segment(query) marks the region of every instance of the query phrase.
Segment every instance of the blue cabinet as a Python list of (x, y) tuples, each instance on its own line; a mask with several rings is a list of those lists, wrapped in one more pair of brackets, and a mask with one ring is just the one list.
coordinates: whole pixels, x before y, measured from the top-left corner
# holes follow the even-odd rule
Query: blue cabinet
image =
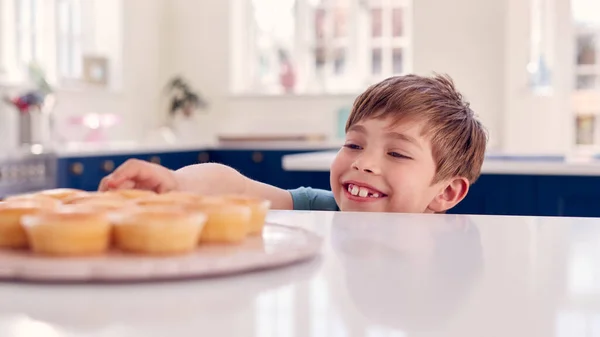
[(285, 189), (295, 188), (301, 186), (309, 186), (320, 188), (329, 189), (329, 174), (325, 172), (290, 172), (282, 169), (282, 156), (289, 154), (317, 151), (319, 149), (287, 150), (247, 150), (231, 149), (218, 150), (206, 150), (160, 153), (147, 153), (123, 155), (63, 158), (59, 160), (58, 171), (58, 183), (60, 187), (75, 188), (90, 191), (96, 190), (102, 178), (110, 173), (128, 159), (133, 158), (153, 162), (174, 170), (197, 163), (212, 162), (219, 163), (230, 166), (250, 178)]
[(97, 190), (99, 183), (103, 177), (113, 172), (113, 170), (122, 164), (127, 160), (132, 158), (153, 162), (164, 166), (171, 169), (176, 169), (208, 159), (208, 155), (203, 151), (189, 151), (185, 152), (159, 153), (146, 153), (123, 155), (79, 157), (61, 158), (58, 164), (58, 187), (73, 188), (89, 191)]
[(469, 192), (464, 200), (455, 207), (447, 212), (451, 214), (469, 214), (500, 215), (536, 215), (536, 206), (535, 199), (537, 194), (535, 177), (522, 175), (486, 175), (484, 174), (472, 185)]
[(586, 176), (546, 176), (537, 178), (538, 184), (537, 206), (539, 215), (548, 216), (565, 216), (588, 217), (600, 217), (600, 177)]
[(458, 205), (447, 213), (458, 214), (524, 215), (547, 216), (594, 217), (600, 217), (600, 177), (586, 176), (553, 176), (531, 175), (482, 175), (479, 181), (473, 185), (467, 197)]
[(314, 149), (292, 150), (258, 150), (219, 150), (211, 151), (211, 161), (223, 164), (231, 167), (237, 170), (249, 178), (284, 189), (290, 189), (302, 186), (309, 186), (317, 188), (329, 189), (329, 172), (297, 172), (287, 171), (282, 168), (282, 159), (285, 155), (317, 151)]

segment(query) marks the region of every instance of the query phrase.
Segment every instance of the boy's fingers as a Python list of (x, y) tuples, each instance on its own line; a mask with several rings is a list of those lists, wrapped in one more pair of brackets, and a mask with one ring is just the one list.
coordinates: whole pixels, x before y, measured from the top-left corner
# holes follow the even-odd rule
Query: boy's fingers
[(98, 187), (98, 191), (103, 192), (108, 190), (108, 180), (110, 179), (110, 175), (105, 177), (101, 180), (101, 181)]
[(159, 166), (146, 162), (134, 159), (132, 159), (127, 161), (116, 169), (113, 173), (102, 179), (99, 188), (100, 191), (105, 191), (115, 189), (132, 189), (136, 188), (147, 189), (160, 193), (166, 192), (169, 186), (164, 186), (161, 173), (165, 174), (159, 170), (158, 171)]
[(107, 182), (110, 187), (116, 187), (128, 180), (145, 179), (141, 176), (144, 174), (143, 165), (144, 164), (137, 160), (128, 160), (123, 164), (116, 169), (112, 174), (107, 177), (108, 178)]
[(135, 182), (130, 180), (124, 181), (121, 185), (116, 187), (118, 189), (133, 189), (137, 187)]

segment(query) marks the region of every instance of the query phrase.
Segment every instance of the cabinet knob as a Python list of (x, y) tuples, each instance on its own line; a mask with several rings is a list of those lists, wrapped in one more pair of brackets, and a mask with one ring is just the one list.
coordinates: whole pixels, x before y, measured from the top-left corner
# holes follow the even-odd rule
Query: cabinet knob
[(115, 167), (115, 165), (113, 161), (111, 160), (105, 160), (102, 165), (102, 169), (107, 173), (109, 173), (113, 171)]
[(253, 152), (252, 157), (252, 161), (255, 163), (260, 163), (264, 160), (264, 156), (262, 152)]
[(78, 162), (77, 163), (73, 163), (70, 168), (71, 173), (75, 175), (79, 175), (83, 174), (84, 170), (84, 166), (82, 163)]
[(198, 156), (198, 161), (201, 163), (205, 163), (209, 161), (210, 160), (210, 156), (209, 156), (208, 152), (200, 152)]
[(161, 162), (161, 160), (159, 156), (153, 156), (150, 158), (150, 162), (156, 164), (160, 164)]

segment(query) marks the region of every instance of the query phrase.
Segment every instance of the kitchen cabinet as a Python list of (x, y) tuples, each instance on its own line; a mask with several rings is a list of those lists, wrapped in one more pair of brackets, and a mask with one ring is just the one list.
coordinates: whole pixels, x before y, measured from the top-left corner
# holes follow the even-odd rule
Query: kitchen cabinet
[(537, 213), (542, 216), (566, 216), (589, 217), (600, 217), (600, 177), (590, 176), (545, 176), (537, 178), (538, 191), (537, 200)]
[(458, 205), (447, 213), (457, 214), (525, 215), (548, 216), (594, 217), (600, 217), (600, 177), (592, 176), (575, 176), (563, 175), (557, 176), (535, 175), (482, 175), (479, 181), (473, 185), (467, 197)]
[(211, 162), (219, 163), (230, 166), (250, 178), (285, 189), (295, 188), (301, 186), (309, 186), (320, 188), (329, 189), (329, 174), (325, 172), (291, 172), (283, 170), (281, 163), (283, 155), (307, 152), (312, 152), (319, 149), (284, 150), (258, 149), (245, 150), (235, 149), (213, 149), (205, 150), (178, 152), (131, 154), (120, 155), (75, 157), (67, 157), (59, 159), (58, 172), (58, 186), (68, 188), (75, 188), (90, 191), (96, 190), (102, 178), (110, 173), (128, 159), (133, 158), (153, 162), (174, 170), (189, 165), (198, 163)]
[(471, 186), (466, 198), (455, 207), (447, 212), (451, 214), (517, 215), (533, 215), (537, 213), (536, 206), (537, 185), (535, 176), (519, 175), (506, 175), (484, 174)]
[(102, 178), (111, 173), (119, 166), (129, 159), (138, 159), (156, 163), (171, 169), (176, 169), (203, 161), (208, 159), (204, 151), (187, 151), (185, 152), (151, 153), (99, 156), (71, 157), (59, 159), (57, 174), (58, 182), (59, 187), (80, 189), (88, 191), (92, 191), (96, 190)]

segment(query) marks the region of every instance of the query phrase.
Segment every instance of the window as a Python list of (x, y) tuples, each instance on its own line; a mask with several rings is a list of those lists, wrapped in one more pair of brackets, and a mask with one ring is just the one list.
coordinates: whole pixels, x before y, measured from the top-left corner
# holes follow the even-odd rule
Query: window
[(83, 53), (82, 52), (82, 18), (83, 14), (81, 0), (58, 0), (57, 5), (57, 53), (59, 76), (62, 79), (74, 79), (81, 78)]
[[(4, 69), (3, 79), (18, 82), (25, 81), (28, 77), (28, 68), (33, 61), (42, 67), (50, 81), (57, 87), (81, 87), (91, 85), (110, 86), (111, 89), (119, 89), (121, 85), (122, 57), (122, 0), (0, 0), (1, 27), (0, 32), (0, 69)], [(15, 15), (1, 15), (7, 10)]]
[(363, 90), (365, 86), (389, 76), (409, 72), (411, 67), (411, 0), (235, 0), (233, 23), (234, 36), (231, 46), (234, 50), (232, 89), (233, 93), (266, 94), (325, 94), (354, 93)]
[(39, 33), (39, 17), (38, 17), (40, 8), (38, 4), (38, 0), (18, 0), (15, 5), (16, 12), (15, 15), (16, 20), (15, 25), (15, 35), (16, 46), (15, 50), (16, 54), (17, 66), (23, 70), (25, 70), (30, 63), (34, 62), (40, 58), (40, 45), (41, 41)]
[(600, 114), (600, 17), (600, 3), (596, 0), (572, 0), (572, 9), (575, 28), (574, 44), (576, 48), (574, 53), (575, 69), (574, 80), (573, 107), (575, 114), (575, 141), (578, 146), (582, 147), (598, 148), (600, 144), (600, 134), (598, 134), (598, 114)]

